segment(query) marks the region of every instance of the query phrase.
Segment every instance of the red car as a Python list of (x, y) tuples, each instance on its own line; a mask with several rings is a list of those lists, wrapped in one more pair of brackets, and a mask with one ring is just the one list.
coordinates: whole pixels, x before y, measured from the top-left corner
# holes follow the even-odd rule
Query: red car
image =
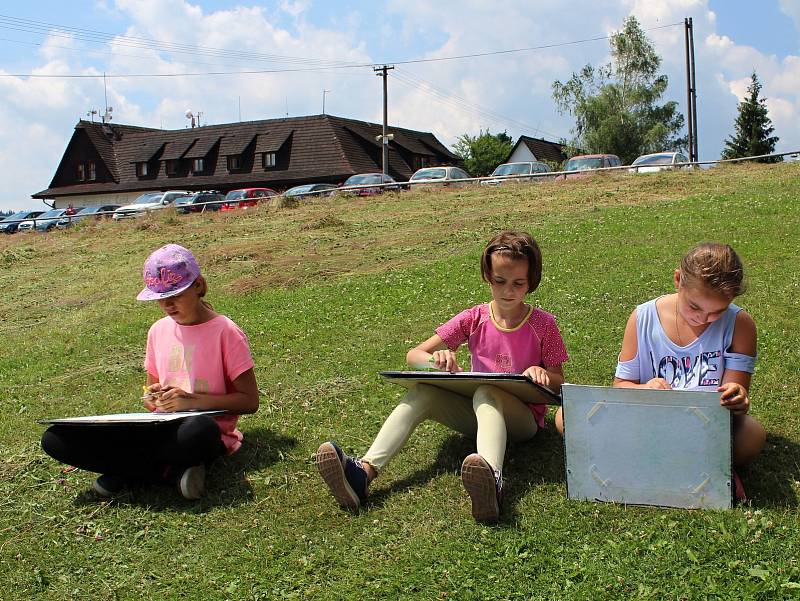
[(225, 203), (220, 206), (220, 211), (230, 211), (242, 208), (255, 207), (263, 199), (279, 195), (275, 190), (268, 188), (243, 188), (229, 191), (225, 197)]

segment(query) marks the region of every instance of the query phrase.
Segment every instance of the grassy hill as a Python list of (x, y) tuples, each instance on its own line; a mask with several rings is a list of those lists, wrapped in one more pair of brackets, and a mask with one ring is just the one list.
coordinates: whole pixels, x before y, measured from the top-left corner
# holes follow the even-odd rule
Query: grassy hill
[[(290, 209), (182, 217), (166, 212), (136, 222), (83, 224), (67, 232), (0, 237), (0, 375), (0, 599), (365, 599), (380, 598), (531, 599), (768, 599), (800, 597), (800, 521), (797, 508), (800, 497), (800, 277), (798, 273), (800, 165), (723, 167), (695, 173), (599, 176), (583, 180), (495, 189), (424, 190), (370, 199), (335, 198)], [(363, 453), (402, 391), (379, 380), (377, 370), (403, 368), (405, 351), (458, 311), (490, 297), (479, 276), (479, 255), (488, 237), (505, 228), (530, 230), (542, 246), (545, 276), (531, 300), (557, 316), (571, 359), (565, 366), (568, 382), (610, 384), (626, 318), (636, 304), (672, 289), (672, 272), (683, 252), (700, 240), (728, 241), (744, 257), (750, 288), (737, 302), (753, 315), (759, 329), (759, 360), (751, 392), (754, 413), (770, 431), (765, 453), (742, 474), (751, 504), (728, 511), (681, 511), (567, 501), (562, 443), (551, 427), (529, 443), (510, 447), (505, 470), (507, 496), (499, 527), (475, 525), (457, 471), (473, 444), (435, 424), (423, 424), (374, 485), (370, 507), (355, 517), (338, 510), (316, 473), (312, 455), (322, 441), (333, 437), (354, 453)], [(231, 316), (249, 335), (263, 401), (260, 411), (239, 421), (246, 440), (241, 452), (214, 465), (204, 500), (191, 504), (169, 489), (135, 489), (108, 503), (90, 493), (92, 473), (68, 472), (40, 452), (41, 418), (138, 409), (146, 328), (160, 316), (157, 305), (136, 302), (143, 260), (152, 249), (176, 241), (194, 250), (209, 282), (209, 298), (217, 310)]]

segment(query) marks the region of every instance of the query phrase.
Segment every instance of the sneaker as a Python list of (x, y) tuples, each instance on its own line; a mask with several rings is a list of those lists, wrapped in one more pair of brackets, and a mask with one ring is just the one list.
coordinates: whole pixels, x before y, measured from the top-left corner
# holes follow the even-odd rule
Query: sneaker
[(496, 523), (499, 519), (499, 512), (502, 496), (502, 478), (493, 469), (484, 458), (476, 453), (467, 456), (462, 464), (461, 473), (462, 482), (472, 502), (472, 515), (476, 521), (487, 524)]
[(125, 482), (117, 476), (104, 474), (96, 478), (93, 484), (94, 491), (99, 495), (106, 498), (115, 496), (121, 492), (125, 486)]
[(319, 447), (315, 457), (316, 466), (321, 476), (329, 488), (334, 497), (341, 507), (354, 511), (358, 509), (368, 496), (368, 477), (360, 460), (347, 456), (336, 443), (330, 441), (324, 443)]
[(206, 468), (204, 464), (199, 464), (185, 469), (179, 481), (179, 488), (182, 496), (188, 500), (198, 500), (203, 494), (205, 487)]
[(734, 505), (747, 502), (747, 499), (741, 479), (736, 471), (732, 469), (732, 483), (733, 503)]

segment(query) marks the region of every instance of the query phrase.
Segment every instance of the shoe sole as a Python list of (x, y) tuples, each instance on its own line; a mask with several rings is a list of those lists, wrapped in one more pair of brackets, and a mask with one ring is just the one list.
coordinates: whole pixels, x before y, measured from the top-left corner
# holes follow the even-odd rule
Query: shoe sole
[(318, 449), (315, 458), (316, 467), (338, 504), (343, 508), (352, 511), (357, 511), (360, 506), (360, 500), (358, 496), (346, 480), (343, 466), (334, 446), (329, 443), (323, 443)]
[(197, 500), (201, 498), (205, 488), (205, 465), (200, 465), (187, 468), (181, 478), (179, 487), (182, 496), (188, 500)]
[(493, 470), (486, 461), (476, 453), (467, 457), (462, 464), (461, 477), (463, 485), (470, 497), (472, 505), (472, 515), (477, 522), (489, 524), (497, 523), (499, 516), (499, 508), (496, 484)]

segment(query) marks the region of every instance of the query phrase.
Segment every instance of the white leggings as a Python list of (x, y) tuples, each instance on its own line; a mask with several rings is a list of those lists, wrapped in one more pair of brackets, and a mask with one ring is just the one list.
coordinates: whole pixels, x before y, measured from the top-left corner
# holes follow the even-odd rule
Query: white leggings
[(475, 392), (472, 399), (426, 384), (419, 384), (412, 387), (386, 420), (370, 448), (361, 459), (380, 471), (404, 445), (416, 427), (427, 419), (431, 419), (467, 436), (476, 437), (478, 453), (497, 471), (502, 470), (507, 439), (516, 442), (529, 440), (537, 433), (538, 427), (534, 416), (527, 405), (511, 394), (491, 385), (482, 385)]

